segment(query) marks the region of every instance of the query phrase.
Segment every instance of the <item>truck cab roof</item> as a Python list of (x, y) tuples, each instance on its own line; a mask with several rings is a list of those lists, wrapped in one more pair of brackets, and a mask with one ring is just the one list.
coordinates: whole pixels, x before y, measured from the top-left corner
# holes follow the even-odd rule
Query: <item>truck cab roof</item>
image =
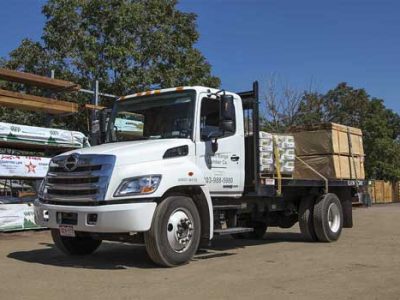
[(179, 86), (181, 87), (176, 87), (161, 89), (152, 90), (140, 92), (120, 97), (117, 101), (120, 101), (129, 99), (142, 96), (147, 96), (151, 95), (164, 93), (177, 91), (178, 92), (186, 90), (196, 90), (196, 92), (208, 92), (215, 93), (220, 90), (218, 89), (202, 86)]

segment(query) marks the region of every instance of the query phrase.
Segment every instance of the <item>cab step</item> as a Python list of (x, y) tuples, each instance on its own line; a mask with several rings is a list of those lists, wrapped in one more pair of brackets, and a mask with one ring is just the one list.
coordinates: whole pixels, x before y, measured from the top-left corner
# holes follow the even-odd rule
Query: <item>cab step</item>
[(215, 229), (214, 231), (214, 235), (218, 235), (218, 236), (234, 234), (242, 233), (253, 232), (254, 230), (253, 228), (239, 227), (233, 227), (231, 228), (219, 229)]

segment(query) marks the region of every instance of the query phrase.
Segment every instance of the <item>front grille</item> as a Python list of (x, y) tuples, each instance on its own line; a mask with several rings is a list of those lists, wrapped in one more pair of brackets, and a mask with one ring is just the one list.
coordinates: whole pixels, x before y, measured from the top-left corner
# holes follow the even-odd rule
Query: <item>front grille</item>
[(50, 187), (47, 191), (48, 194), (63, 196), (78, 196), (82, 195), (83, 196), (88, 195), (92, 195), (96, 194), (98, 190), (96, 189), (92, 189), (76, 190), (72, 190), (54, 189), (50, 189)]
[(73, 184), (92, 183), (96, 183), (99, 181), (99, 177), (92, 177), (72, 178), (48, 177), (47, 179), (47, 183), (54, 184)]
[(56, 202), (61, 204), (64, 202), (76, 202), (99, 201), (104, 200), (108, 185), (115, 162), (115, 156), (111, 155), (81, 155), (74, 154), (66, 156), (58, 156), (52, 159), (47, 176), (46, 175), (44, 186), (43, 200)]
[[(78, 167), (72, 171), (77, 172), (94, 171), (99, 170), (103, 167), (100, 165), (94, 165), (92, 166), (82, 166)], [(59, 166), (55, 167), (50, 167), (49, 170), (51, 172), (66, 172), (65, 167), (61, 166), (62, 167)]]

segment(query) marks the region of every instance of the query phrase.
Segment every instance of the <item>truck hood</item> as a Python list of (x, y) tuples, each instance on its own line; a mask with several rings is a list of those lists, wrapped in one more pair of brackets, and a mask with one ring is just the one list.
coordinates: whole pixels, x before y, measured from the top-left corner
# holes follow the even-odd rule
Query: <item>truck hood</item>
[(189, 145), (189, 156), (193, 153), (191, 147), (194, 143), (189, 139), (155, 139), (151, 140), (145, 140), (111, 143), (70, 151), (61, 155), (68, 155), (73, 153), (86, 154), (107, 154), (116, 156), (116, 165), (124, 164), (125, 165), (150, 161), (162, 160), (164, 154), (168, 149), (180, 146)]

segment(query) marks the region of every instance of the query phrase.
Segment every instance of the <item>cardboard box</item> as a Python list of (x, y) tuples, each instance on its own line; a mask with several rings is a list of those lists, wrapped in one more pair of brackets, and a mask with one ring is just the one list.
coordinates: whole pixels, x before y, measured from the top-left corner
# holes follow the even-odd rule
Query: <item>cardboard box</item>
[[(355, 171), (352, 157), (341, 155), (316, 155), (314, 156), (303, 156), (299, 158), (305, 162), (325, 177), (329, 179), (356, 179), (356, 173), (358, 180), (365, 179), (364, 164), (364, 157), (354, 157), (355, 165)], [(296, 160), (293, 177), (296, 179), (322, 179), (308, 167), (300, 161)]]
[(292, 133), (294, 137), (296, 146), (296, 153), (298, 156), (315, 155), (322, 155), (333, 154), (350, 155), (349, 139), (348, 135), (349, 133), (352, 145), (353, 155), (360, 156), (364, 156), (363, 142), (362, 137), (362, 132), (360, 129), (346, 126), (334, 123), (328, 123), (309, 127), (298, 127), (292, 128)]

